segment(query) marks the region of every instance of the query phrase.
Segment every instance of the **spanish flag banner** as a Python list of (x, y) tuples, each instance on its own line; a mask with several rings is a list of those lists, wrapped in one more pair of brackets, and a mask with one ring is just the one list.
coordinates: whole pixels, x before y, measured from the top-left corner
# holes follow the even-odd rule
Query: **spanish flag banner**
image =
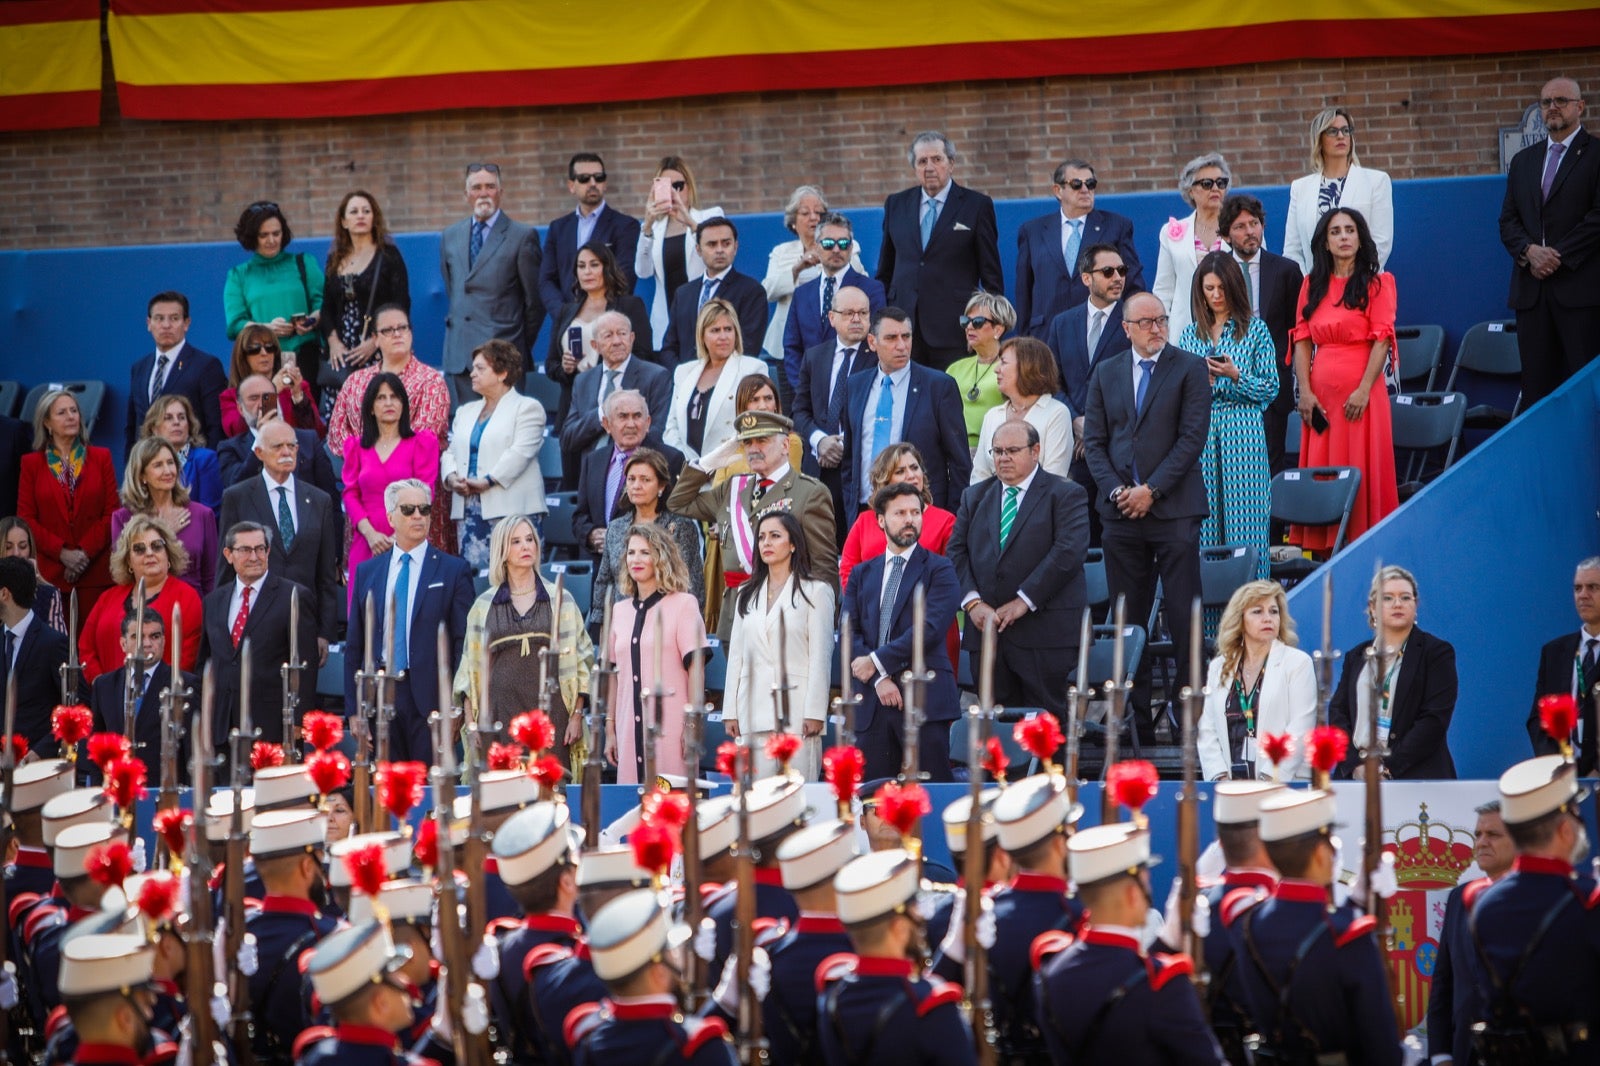
[(0, 130), (40, 130), (98, 125), (102, 79), (102, 58), (99, 0), (14, 0), (0, 4)]
[(1051, 0), (754, 0), (675, 0), (671, 3), (521, 0), (111, 0), (109, 34), (122, 111), (133, 118), (203, 120), (345, 116), (453, 109), (575, 104), (704, 95), (1187, 69), (1294, 59), (1491, 53), (1600, 45), (1600, 7), (1584, 0), (1343, 0), (1337, 19), (1300, 19), (1283, 0), (1128, 0), (1090, 10)]

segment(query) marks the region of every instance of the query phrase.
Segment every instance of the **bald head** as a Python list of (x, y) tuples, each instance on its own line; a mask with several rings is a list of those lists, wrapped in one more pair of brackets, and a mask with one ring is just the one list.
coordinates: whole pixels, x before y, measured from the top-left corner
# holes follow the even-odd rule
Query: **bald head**
[(1123, 328), (1135, 353), (1144, 358), (1156, 357), (1166, 345), (1168, 324), (1167, 310), (1159, 298), (1148, 292), (1142, 292), (1131, 297), (1125, 302)]
[(1541, 91), (1539, 104), (1542, 118), (1551, 141), (1564, 141), (1573, 133), (1581, 121), (1584, 108), (1581, 90), (1576, 80), (1566, 77), (1558, 77), (1546, 82)]

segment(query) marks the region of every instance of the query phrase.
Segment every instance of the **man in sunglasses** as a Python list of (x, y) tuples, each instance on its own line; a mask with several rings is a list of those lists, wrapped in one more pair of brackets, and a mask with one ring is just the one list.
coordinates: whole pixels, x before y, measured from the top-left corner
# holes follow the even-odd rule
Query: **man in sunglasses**
[(490, 339), (507, 340), (523, 353), (526, 369), (531, 367), (531, 347), (541, 327), (547, 308), (540, 294), (541, 250), (534, 227), (513, 220), (500, 209), (502, 190), (500, 168), (494, 163), (475, 163), (467, 166), (464, 193), (471, 216), (449, 226), (441, 236), (440, 265), (449, 302), (444, 345), (443, 368), (453, 408), (477, 398), (469, 383), (472, 353)]
[(187, 343), (186, 337), (191, 323), (189, 301), (182, 292), (168, 291), (151, 296), (147, 306), (147, 328), (155, 342), (155, 349), (134, 362), (131, 372), (125, 431), (125, 448), (132, 449), (151, 404), (162, 395), (182, 395), (188, 399), (201, 420), (206, 440), (214, 446), (226, 438), (222, 428), (221, 395), (228, 385), (227, 376), (219, 359)]
[[(848, 286), (859, 290), (867, 296), (869, 312), (875, 312), (886, 305), (883, 284), (851, 267), (851, 257), (859, 251), (850, 219), (842, 214), (830, 213), (822, 218), (817, 227), (821, 274), (796, 288), (784, 330), (783, 369), (787, 389), (792, 391), (800, 389), (802, 364), (807, 351), (835, 338), (836, 332), (832, 312), (840, 290)], [(790, 405), (785, 409), (798, 411), (796, 406)]]
[(1078, 266), (1084, 250), (1095, 244), (1113, 245), (1126, 268), (1126, 296), (1145, 289), (1140, 261), (1134, 245), (1134, 226), (1126, 216), (1095, 208), (1097, 178), (1091, 164), (1074, 158), (1059, 165), (1053, 175), (1053, 194), (1059, 203), (1059, 210), (1026, 222), (1019, 228), (1016, 267), (1017, 312), (1019, 333), (1045, 340), (1053, 319), (1061, 313), (1084, 302), (1090, 292)]
[(572, 296), (576, 282), (576, 261), (578, 250), (589, 241), (601, 241), (611, 251), (627, 283), (627, 291), (631, 293), (637, 284), (634, 261), (641, 230), (640, 220), (609, 206), (606, 198), (608, 175), (602, 157), (592, 152), (578, 152), (570, 158), (567, 170), (567, 187), (576, 204), (575, 210), (553, 219), (548, 225), (539, 277), (539, 289), (546, 312), (554, 316)]

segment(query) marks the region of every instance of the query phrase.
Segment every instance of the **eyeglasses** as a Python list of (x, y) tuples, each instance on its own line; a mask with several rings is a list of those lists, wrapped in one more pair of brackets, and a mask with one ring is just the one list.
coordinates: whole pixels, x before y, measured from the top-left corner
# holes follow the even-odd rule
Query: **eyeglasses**
[(992, 456), (997, 459), (1002, 458), (1008, 458), (1030, 450), (1030, 446), (1014, 446), (1012, 447), (992, 447), (988, 450)]
[(995, 322), (995, 320), (985, 316), (972, 316), (962, 315), (959, 320), (960, 325), (965, 328), (972, 328), (981, 329)]
[(1415, 602), (1415, 596), (1409, 593), (1403, 593), (1399, 594), (1383, 594), (1382, 599), (1383, 604), (1409, 604)]
[(1169, 318), (1166, 314), (1161, 316), (1132, 319), (1124, 319), (1127, 323), (1144, 330), (1165, 329), (1169, 322)]
[(393, 337), (402, 336), (411, 332), (411, 327), (408, 325), (401, 325), (397, 326), (385, 327), (377, 329), (377, 334), (386, 337)]
[(237, 545), (226, 550), (236, 555), (248, 555), (265, 554), (269, 551), (269, 547), (265, 544), (261, 545)]
[(1208, 191), (1217, 190), (1226, 190), (1230, 184), (1230, 180), (1227, 176), (1226, 177), (1212, 178), (1196, 179), (1191, 183), (1191, 187), (1199, 187)]
[(469, 175), (481, 171), (486, 171), (497, 176), (501, 173), (498, 165), (493, 163), (471, 163), (467, 165), (466, 172)]
[(1332, 126), (1325, 128), (1322, 132), (1324, 136), (1328, 136), (1340, 139), (1346, 139), (1353, 136), (1353, 128), (1347, 124), (1343, 126)]
[(1091, 177), (1090, 179), (1072, 179), (1059, 182), (1056, 184), (1067, 187), (1075, 191), (1086, 189), (1092, 191), (1097, 188), (1098, 182), (1096, 178)]
[(1573, 98), (1561, 97), (1552, 97), (1550, 98), (1541, 98), (1539, 102), (1541, 108), (1547, 110), (1553, 108), (1563, 109), (1570, 105), (1579, 101)]
[(871, 313), (869, 309), (845, 309), (835, 306), (830, 313), (838, 315), (847, 319), (868, 318)]
[(682, 192), (686, 190), (687, 186), (687, 180), (679, 180), (671, 182), (671, 187), (676, 191)]
[(1097, 268), (1092, 268), (1084, 272), (1091, 274), (1097, 274), (1108, 280), (1114, 276), (1126, 277), (1128, 273), (1128, 268), (1125, 265), (1121, 266), (1108, 266)]
[(418, 515), (425, 516), (431, 515), (432, 508), (432, 504), (400, 504), (396, 506), (403, 516), (410, 517)]
[(264, 352), (268, 352), (273, 354), (277, 354), (281, 351), (278, 345), (269, 343), (252, 343), (244, 346), (243, 352), (248, 355), (255, 355)]
[(137, 542), (130, 545), (130, 551), (135, 555), (142, 556), (148, 554), (165, 552), (166, 546), (164, 540), (156, 540), (150, 543)]
[(845, 237), (847, 238), (825, 238), (819, 239), (818, 243), (821, 248), (825, 250), (832, 250), (836, 249), (843, 250), (849, 249), (853, 243), (853, 238)]
[(597, 173), (585, 173), (573, 175), (572, 180), (579, 184), (605, 183), (607, 180), (607, 173), (603, 170)]

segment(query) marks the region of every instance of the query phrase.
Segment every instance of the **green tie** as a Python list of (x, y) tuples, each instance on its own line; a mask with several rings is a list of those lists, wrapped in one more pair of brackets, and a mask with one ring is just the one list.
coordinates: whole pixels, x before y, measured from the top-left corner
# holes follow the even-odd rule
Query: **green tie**
[(1007, 486), (1004, 491), (1000, 520), (1000, 543), (1002, 547), (1007, 543), (1012, 526), (1018, 512), (1018, 504), (1017, 499), (1021, 489), (1017, 486)]

